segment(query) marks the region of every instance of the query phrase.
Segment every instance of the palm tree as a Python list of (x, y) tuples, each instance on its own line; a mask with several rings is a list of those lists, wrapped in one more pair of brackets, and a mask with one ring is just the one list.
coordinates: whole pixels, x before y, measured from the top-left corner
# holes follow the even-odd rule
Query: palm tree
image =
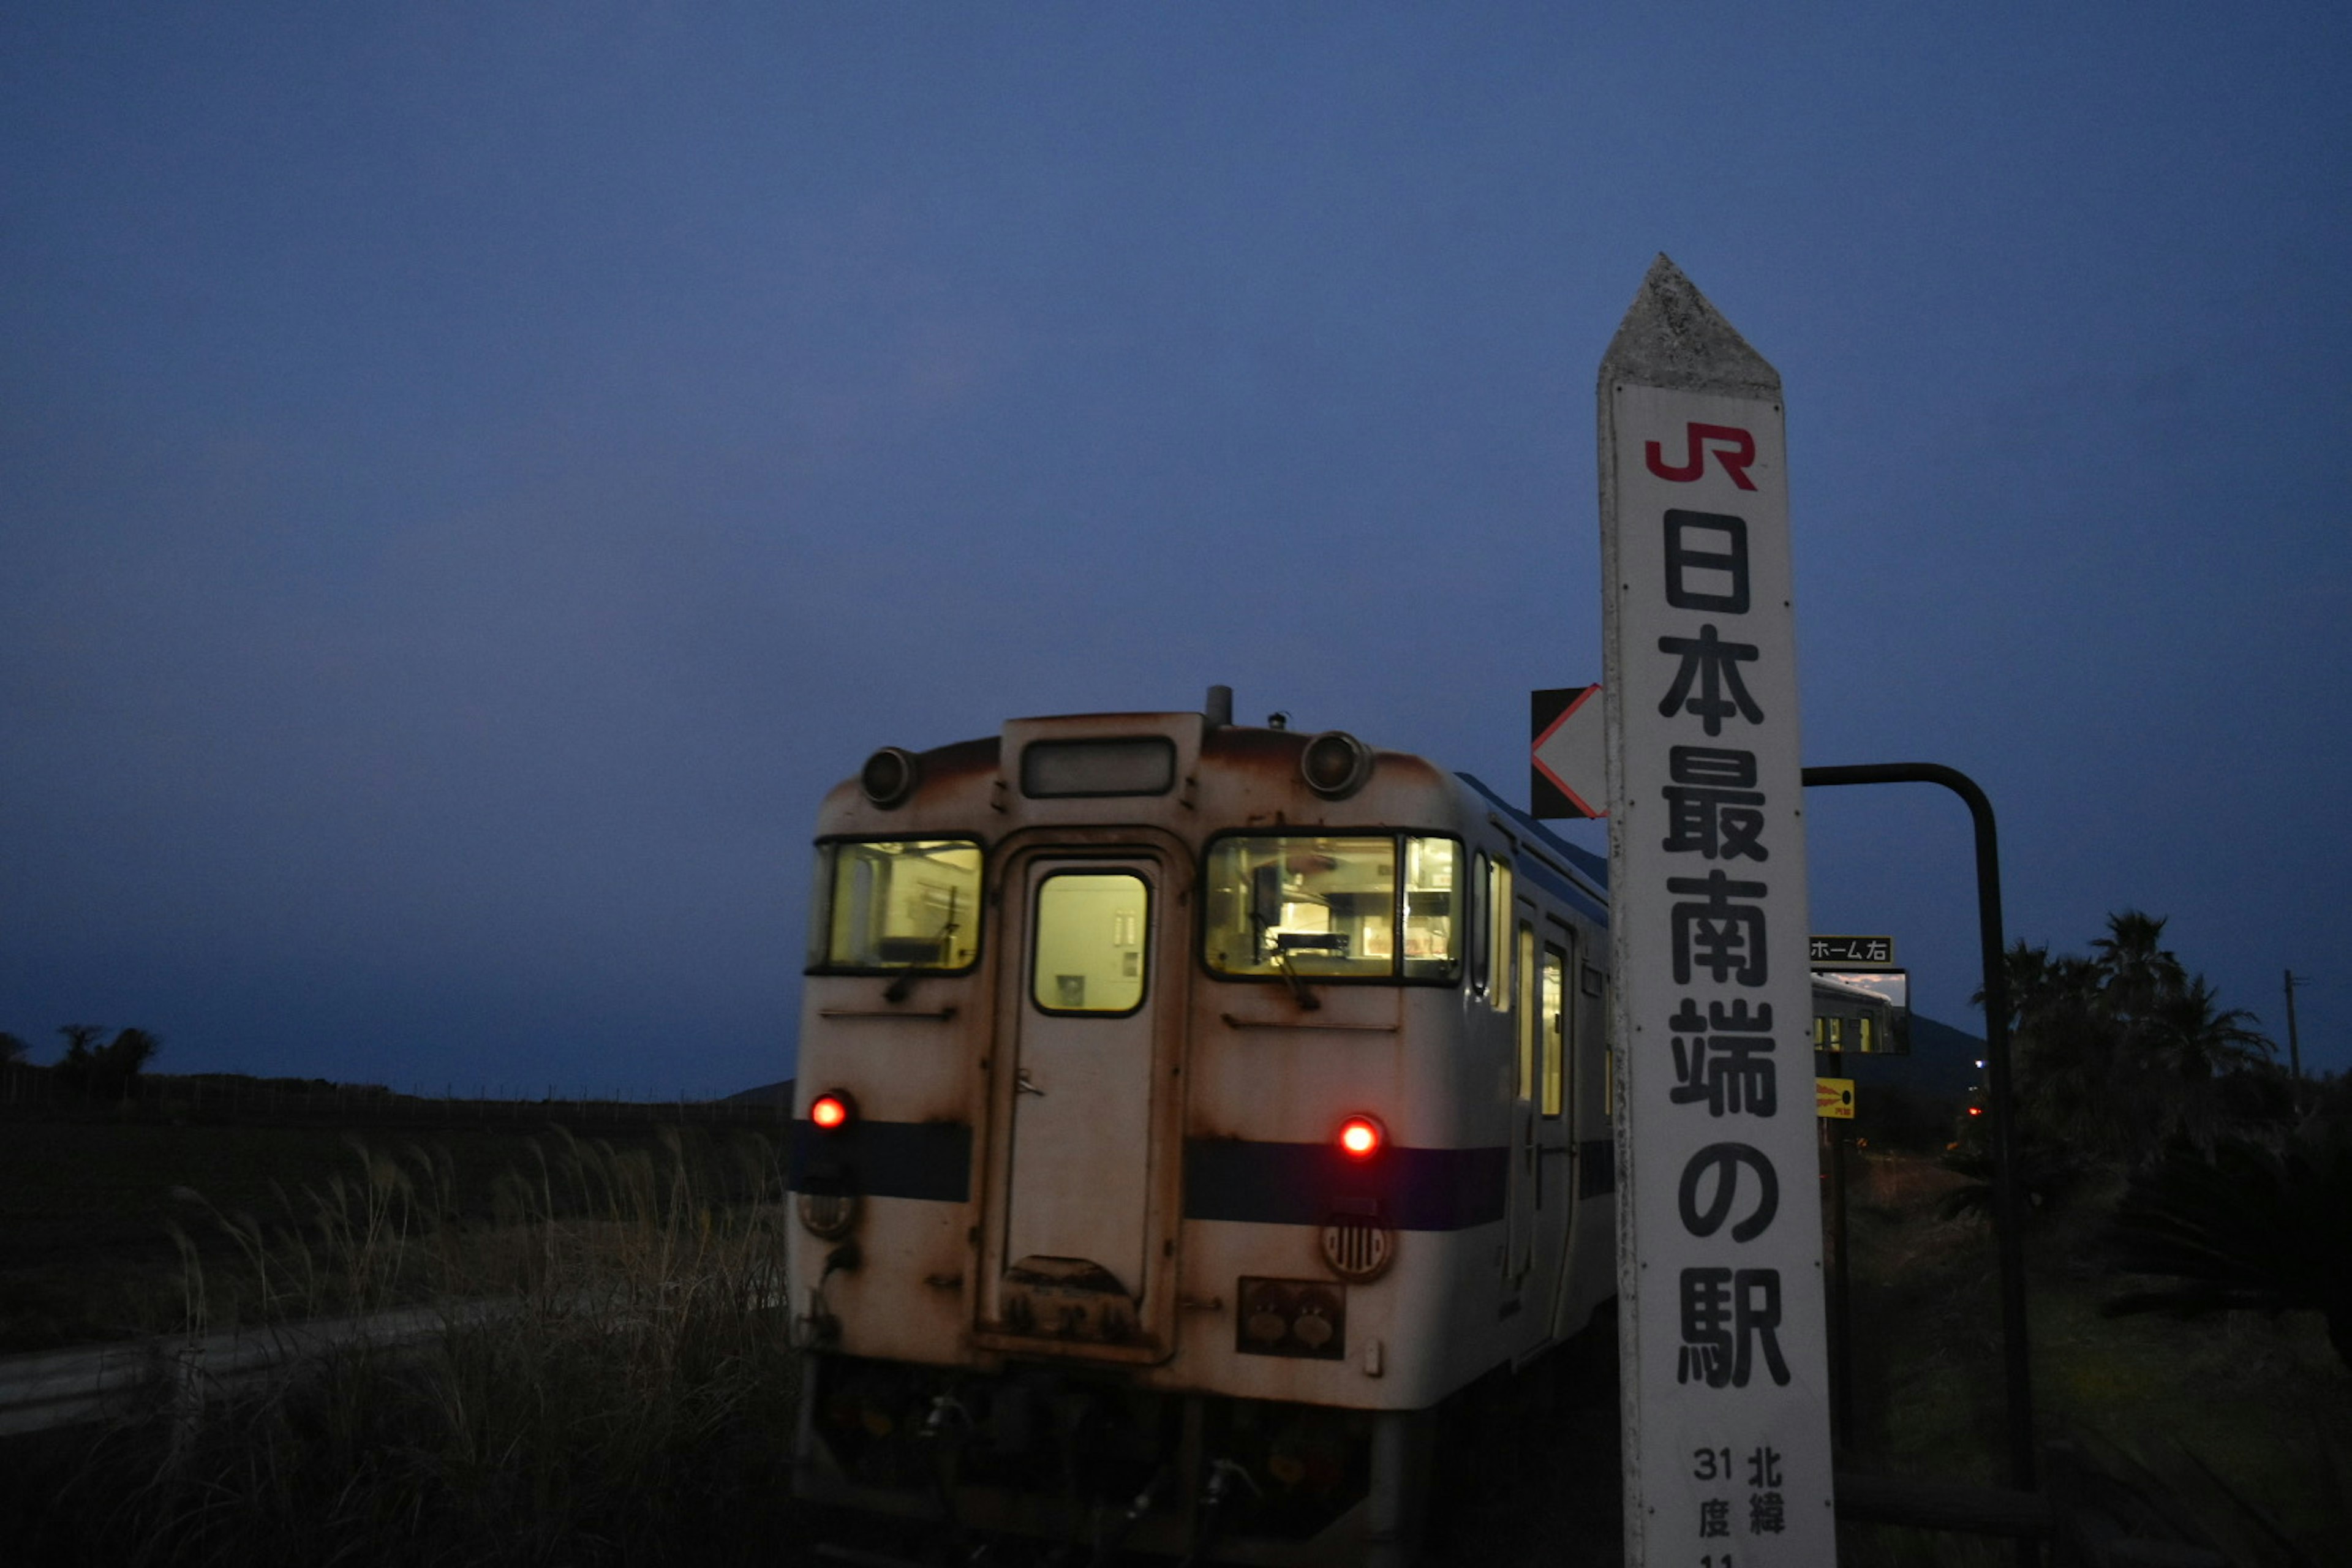
[(2243, 1009), (2221, 1009), (2212, 987), (2160, 943), (2167, 920), (2128, 909), (2113, 914), (2091, 957), (2056, 954), (2019, 942), (2005, 954), (2021, 1140), (2052, 1142), (2093, 1157), (2144, 1165), (2177, 1137), (2206, 1149), (2244, 1109), (2266, 1105), (2273, 1096), (2242, 1092), (2242, 1075), (2265, 1071), (2272, 1043), (2252, 1027), (2256, 1018)]
[(2179, 991), (2187, 982), (2186, 972), (2175, 953), (2158, 945), (2168, 919), (2150, 916), (2142, 911), (2126, 910), (2109, 915), (2109, 936), (2095, 940), (2092, 945), (2098, 954), (2095, 964), (2104, 978), (2106, 1001), (2116, 1012), (2127, 1016), (2144, 1016), (2165, 997)]
[(2223, 1073), (2270, 1065), (2276, 1048), (2273, 1041), (2252, 1027), (2258, 1016), (2246, 1009), (2218, 1010), (2216, 992), (2201, 975), (2192, 978), (2183, 989), (2160, 998), (2147, 1018), (2149, 1038), (2175, 1071), (2186, 1077), (2207, 1080)]
[(2073, 955), (2052, 955), (2047, 947), (2030, 947), (2021, 940), (2005, 954), (2021, 1145), (2047, 1145), (2101, 1157), (2117, 1157), (2134, 1143), (2150, 1109), (2153, 1087), (2129, 1050), (2129, 1037), (2105, 1002), (2104, 968), (2094, 960)]

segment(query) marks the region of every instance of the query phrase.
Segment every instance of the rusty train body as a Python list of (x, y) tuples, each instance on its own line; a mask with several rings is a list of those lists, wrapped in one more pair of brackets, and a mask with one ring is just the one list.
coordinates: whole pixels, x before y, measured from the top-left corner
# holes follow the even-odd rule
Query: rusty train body
[(1614, 1205), (1607, 1057), (1605, 867), (1467, 778), (1343, 734), (1234, 724), (1222, 687), (1203, 711), (1013, 720), (994, 737), (915, 753), (887, 748), (826, 797), (820, 815), (794, 1111), (790, 1286), (808, 1366), (794, 1481), (803, 1496), (943, 1524), (1246, 1563), (1401, 1562), (1408, 1555), (1437, 1411), (1576, 1335), (1615, 1290)]

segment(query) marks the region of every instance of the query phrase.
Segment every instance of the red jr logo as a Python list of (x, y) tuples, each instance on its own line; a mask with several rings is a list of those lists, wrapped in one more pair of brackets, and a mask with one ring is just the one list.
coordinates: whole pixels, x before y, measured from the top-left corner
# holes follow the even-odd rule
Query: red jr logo
[(1745, 472), (1755, 460), (1755, 442), (1749, 432), (1741, 428), (1691, 422), (1686, 427), (1686, 457), (1680, 466), (1667, 465), (1659, 441), (1645, 442), (1645, 455), (1648, 469), (1658, 477), (1675, 482), (1690, 482), (1700, 479), (1710, 449), (1738, 489), (1752, 491), (1757, 488)]

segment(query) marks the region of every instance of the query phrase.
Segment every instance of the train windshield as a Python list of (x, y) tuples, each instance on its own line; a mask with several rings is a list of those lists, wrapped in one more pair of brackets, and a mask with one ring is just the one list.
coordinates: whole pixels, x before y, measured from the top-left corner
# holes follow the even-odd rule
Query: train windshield
[(979, 843), (961, 839), (901, 839), (820, 843), (808, 964), (812, 970), (965, 970), (976, 957), (982, 856)]
[(1203, 960), (1213, 973), (1226, 975), (1457, 981), (1461, 973), (1461, 928), (1457, 902), (1463, 849), (1455, 839), (1421, 836), (1263, 835), (1223, 837), (1211, 846), (1206, 861)]

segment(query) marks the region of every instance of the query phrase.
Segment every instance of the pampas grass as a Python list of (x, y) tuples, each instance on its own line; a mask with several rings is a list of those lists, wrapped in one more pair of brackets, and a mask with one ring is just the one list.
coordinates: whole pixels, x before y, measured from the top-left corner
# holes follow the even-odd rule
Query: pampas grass
[(715, 1140), (667, 1129), (652, 1148), (619, 1149), (554, 1130), (483, 1199), (453, 1192), (446, 1159), (415, 1145), (393, 1153), (353, 1141), (354, 1169), (281, 1200), (273, 1220), (218, 1213), (187, 1194), (188, 1225), (217, 1226), (236, 1242), (232, 1264), (208, 1267), (188, 1230), (181, 1237), (188, 1335), (432, 1304), (441, 1311), (440, 1332), (405, 1344), (357, 1338), (262, 1384), (203, 1398), (188, 1386), (95, 1439), (45, 1499), (37, 1528), (16, 1543), (59, 1563), (193, 1564), (774, 1563), (788, 1538), (789, 1456), (798, 1382), (781, 1268), (784, 1198), (778, 1144), (756, 1132)]

